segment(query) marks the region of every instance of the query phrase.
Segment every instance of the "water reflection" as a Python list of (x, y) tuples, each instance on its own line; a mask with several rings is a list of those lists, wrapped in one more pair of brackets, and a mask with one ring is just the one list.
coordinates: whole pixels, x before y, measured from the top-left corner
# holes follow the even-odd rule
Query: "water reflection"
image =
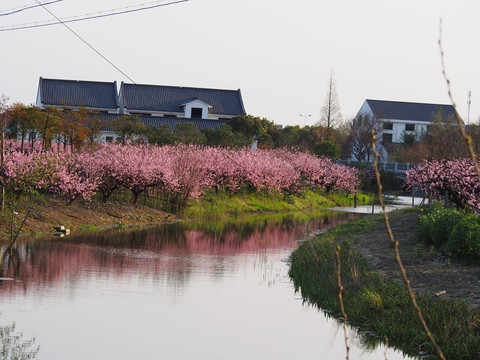
[[(5, 321), (16, 322), (28, 337), (35, 336), (42, 345), (41, 356), (46, 359), (149, 359), (154, 358), (177, 359), (337, 359), (345, 356), (342, 331), (335, 321), (327, 321), (317, 309), (302, 305), (288, 277), (288, 257), (300, 239), (320, 228), (331, 226), (350, 219), (356, 215), (326, 211), (315, 215), (315, 221), (297, 215), (257, 216), (201, 223), (180, 223), (148, 229), (81, 234), (54, 240), (21, 242), (2, 260), (0, 272), (0, 303)], [(366, 352), (361, 346), (353, 346), (351, 359), (375, 359), (384, 351)], [(389, 359), (399, 359), (400, 355), (389, 352)]]
[(299, 220), (298, 215), (290, 214), (271, 216), (255, 216), (232, 219), (225, 222), (214, 221), (201, 223), (182, 222), (145, 229), (130, 231), (111, 230), (98, 233), (84, 233), (59, 240), (37, 241), (33, 242), (25, 241), (20, 243), (9, 253), (4, 253), (0, 269), (0, 278), (14, 278), (20, 281), (0, 281), (0, 289), (3, 295), (17, 291), (28, 292), (31, 287), (51, 283), (60, 282), (67, 278), (71, 279), (80, 274), (91, 274), (116, 275), (137, 273), (157, 277), (161, 274), (169, 274), (180, 284), (185, 283), (190, 276), (191, 267), (191, 254), (217, 255), (216, 261), (201, 262), (195, 265), (195, 271), (210, 271), (218, 277), (230, 268), (226, 257), (247, 253), (255, 253), (265, 248), (274, 249), (291, 248), (296, 246), (296, 241), (313, 229), (333, 226), (353, 217), (352, 215), (339, 213), (334, 216), (328, 211), (317, 215), (315, 221)]
[(0, 325), (0, 351), (1, 359), (26, 360), (35, 359), (40, 351), (40, 346), (36, 344), (36, 338), (26, 339), (24, 338), (22, 333), (17, 331), (15, 322), (9, 325)]

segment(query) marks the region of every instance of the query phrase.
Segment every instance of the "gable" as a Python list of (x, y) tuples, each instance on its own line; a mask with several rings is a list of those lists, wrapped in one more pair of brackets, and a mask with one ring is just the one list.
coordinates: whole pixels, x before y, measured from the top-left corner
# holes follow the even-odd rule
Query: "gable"
[(212, 106), (198, 99), (194, 98), (195, 99), (191, 99), (182, 104), (180, 104), (181, 107), (188, 106), (194, 107), (197, 106), (203, 107), (207, 107), (211, 108)]

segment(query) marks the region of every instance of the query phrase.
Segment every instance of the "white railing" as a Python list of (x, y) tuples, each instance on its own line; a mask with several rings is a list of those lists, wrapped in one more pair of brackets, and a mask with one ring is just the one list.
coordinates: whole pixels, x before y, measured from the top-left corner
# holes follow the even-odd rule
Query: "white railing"
[[(408, 163), (388, 162), (378, 162), (378, 166), (379, 170), (382, 170), (404, 175), (406, 171), (412, 168), (421, 166), (421, 164)], [(366, 162), (362, 162), (351, 160), (337, 160), (336, 162), (341, 164), (348, 165), (363, 165), (370, 169), (373, 169), (373, 161)]]

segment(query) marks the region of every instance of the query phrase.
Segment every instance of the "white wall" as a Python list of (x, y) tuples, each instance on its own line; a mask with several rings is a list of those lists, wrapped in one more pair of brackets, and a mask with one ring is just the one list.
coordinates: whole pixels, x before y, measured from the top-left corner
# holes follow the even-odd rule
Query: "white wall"
[(207, 119), (209, 118), (208, 113), (208, 108), (209, 110), (208, 104), (198, 100), (197, 100), (184, 104), (185, 113), (185, 117), (187, 118), (191, 118), (191, 109), (194, 108), (201, 108), (202, 110), (202, 117), (203, 119)]

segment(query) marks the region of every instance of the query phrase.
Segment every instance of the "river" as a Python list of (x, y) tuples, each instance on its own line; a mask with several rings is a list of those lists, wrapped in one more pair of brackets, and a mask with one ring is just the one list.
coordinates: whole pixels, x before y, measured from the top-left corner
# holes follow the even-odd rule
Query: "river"
[[(11, 254), (2, 258), (0, 279), (0, 324), (4, 330), (14, 323), (18, 343), (23, 344), (25, 354), (39, 346), (36, 359), (257, 359), (343, 359), (346, 355), (342, 325), (319, 309), (304, 302), (288, 277), (288, 257), (298, 244), (322, 229), (346, 221), (357, 215), (331, 211), (324, 211), (314, 215), (315, 221), (299, 214), (259, 215), (198, 223), (186, 222), (157, 226), (152, 228), (123, 231), (115, 229), (99, 233), (82, 233), (54, 239), (22, 239)], [(350, 359), (385, 359), (385, 348), (366, 349), (353, 329), (349, 329), (349, 336), (352, 346)], [(388, 348), (386, 352), (389, 360), (405, 358), (400, 353)], [(5, 342), (8, 332), (3, 330), (1, 341)]]

